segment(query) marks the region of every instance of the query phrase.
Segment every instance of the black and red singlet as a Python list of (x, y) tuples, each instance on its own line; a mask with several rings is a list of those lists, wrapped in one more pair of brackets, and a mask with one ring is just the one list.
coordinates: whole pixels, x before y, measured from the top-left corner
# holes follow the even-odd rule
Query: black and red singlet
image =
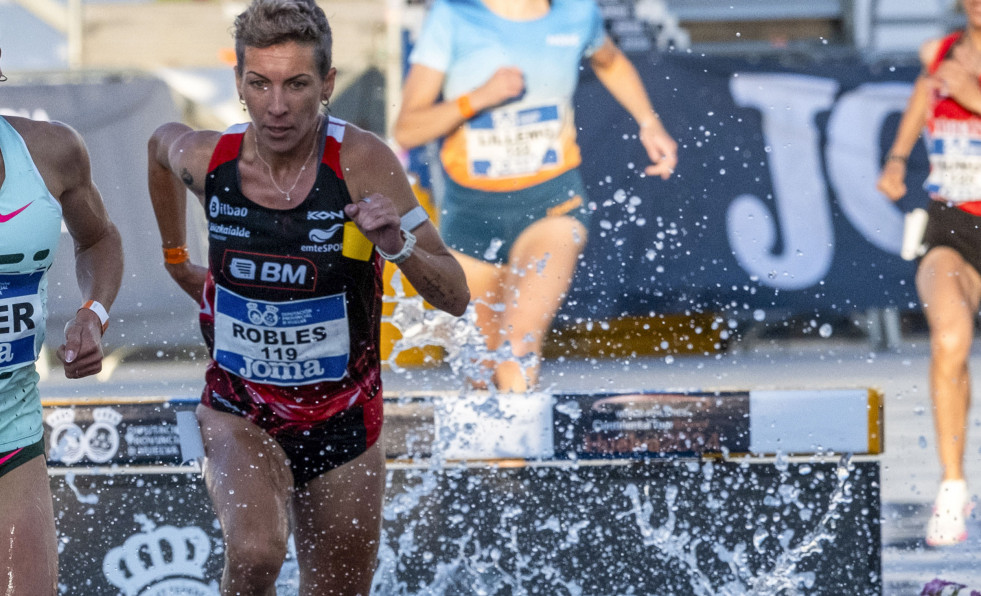
[(321, 148), (316, 181), (310, 194), (289, 209), (271, 209), (251, 201), (241, 190), (238, 163), (247, 124), (235, 125), (223, 133), (212, 156), (205, 185), (209, 243), (209, 270), (200, 316), (201, 328), (212, 355), (202, 402), (211, 407), (244, 415), (275, 437), (282, 433), (299, 434), (351, 409), (362, 411), (366, 446), (372, 446), (381, 430), (382, 412), (379, 342), (382, 292), (382, 260), (342, 209), (352, 201), (339, 164), (346, 123), (329, 117), (319, 141)]

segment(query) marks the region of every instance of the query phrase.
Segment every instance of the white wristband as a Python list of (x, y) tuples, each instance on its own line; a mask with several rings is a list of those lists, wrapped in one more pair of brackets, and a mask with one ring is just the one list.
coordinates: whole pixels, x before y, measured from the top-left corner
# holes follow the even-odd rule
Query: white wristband
[(393, 255), (385, 252), (379, 248), (376, 247), (377, 252), (386, 260), (396, 265), (399, 265), (410, 257), (416, 242), (416, 237), (409, 231), (402, 229), (401, 232), (404, 239), (404, 243), (402, 249), (397, 253)]
[(79, 310), (84, 309), (88, 309), (95, 313), (98, 317), (102, 326), (103, 333), (107, 330), (109, 323), (109, 316), (108, 312), (100, 302), (93, 300), (88, 300), (81, 306)]
[(412, 231), (429, 219), (429, 215), (422, 206), (417, 206), (401, 216), (401, 228), (406, 231)]

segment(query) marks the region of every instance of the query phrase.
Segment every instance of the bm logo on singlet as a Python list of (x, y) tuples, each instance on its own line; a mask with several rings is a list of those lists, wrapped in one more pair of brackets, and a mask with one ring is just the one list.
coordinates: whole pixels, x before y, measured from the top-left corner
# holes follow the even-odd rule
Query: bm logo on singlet
[(316, 288), (317, 270), (312, 262), (303, 258), (229, 250), (225, 252), (222, 268), (224, 275), (229, 282), (236, 285), (291, 289), (305, 291), (312, 291)]

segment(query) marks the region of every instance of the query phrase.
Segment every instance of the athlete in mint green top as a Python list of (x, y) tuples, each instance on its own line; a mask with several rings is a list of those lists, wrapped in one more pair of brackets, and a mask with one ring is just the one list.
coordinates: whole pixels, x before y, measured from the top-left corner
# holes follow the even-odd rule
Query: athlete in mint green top
[[(119, 234), (109, 218), (99, 192), (92, 181), (89, 155), (80, 134), (63, 124), (12, 116), (0, 118), (0, 534), (4, 541), (0, 585), (5, 596), (54, 596), (58, 589), (58, 548), (42, 430), (42, 412), (34, 363), (43, 343), (46, 312), (46, 278), (64, 224), (74, 245), (76, 275), (83, 302), (74, 317), (65, 325), (64, 342), (55, 350), (68, 378), (79, 378), (100, 372), (102, 364), (102, 337), (110, 308), (119, 290), (122, 274), (122, 249)], [(0, 82), (6, 79), (0, 69)]]
[(4, 159), (5, 178), (0, 189), (0, 453), (35, 443), (42, 435), (41, 405), (36, 386), (38, 378), (34, 365), (43, 343), (47, 308), (46, 303), (47, 274), (60, 239), (62, 211), (60, 203), (51, 195), (35, 165), (22, 138), (4, 117), (0, 117), (0, 151)]

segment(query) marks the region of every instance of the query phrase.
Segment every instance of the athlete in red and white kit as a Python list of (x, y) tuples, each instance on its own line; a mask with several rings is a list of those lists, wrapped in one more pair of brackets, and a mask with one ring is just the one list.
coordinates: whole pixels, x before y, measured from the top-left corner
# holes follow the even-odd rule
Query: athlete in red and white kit
[(926, 42), (919, 51), (924, 70), (917, 81), (878, 181), (878, 189), (895, 201), (905, 195), (906, 160), (924, 128), (931, 171), (924, 185), (931, 197), (924, 241), (927, 251), (919, 262), (916, 277), (917, 290), (929, 325), (931, 348), (930, 385), (942, 478), (926, 533), (926, 542), (934, 547), (955, 544), (967, 539), (966, 520), (973, 506), (964, 475), (964, 458), (970, 397), (970, 377), (968, 367), (975, 321), (981, 302), (981, 83), (981, 0), (962, 0), (968, 23), (964, 31)]

